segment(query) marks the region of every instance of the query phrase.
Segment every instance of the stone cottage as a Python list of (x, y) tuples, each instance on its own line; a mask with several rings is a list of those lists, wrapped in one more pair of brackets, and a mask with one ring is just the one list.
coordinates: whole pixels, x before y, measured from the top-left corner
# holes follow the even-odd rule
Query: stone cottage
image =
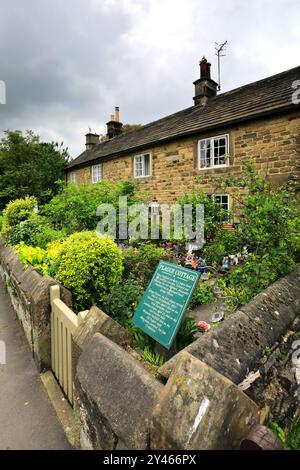
[[(300, 92), (300, 66), (284, 72), (221, 94), (217, 94), (218, 85), (211, 77), (210, 64), (204, 57), (200, 63), (200, 77), (194, 83), (195, 90), (194, 105), (183, 110), (128, 132), (122, 132), (122, 124), (119, 119), (119, 108), (115, 108), (115, 113), (107, 124), (107, 139), (100, 143), (98, 134), (86, 133), (86, 150), (68, 164), (66, 176), (67, 182), (80, 183), (95, 183), (101, 180), (116, 182), (122, 180), (133, 180), (138, 184), (139, 188), (148, 194), (150, 199), (155, 196), (160, 203), (173, 203), (187, 190), (192, 188), (195, 184), (209, 194), (214, 194), (216, 179), (225, 175), (240, 175), (245, 163), (252, 159), (258, 170), (275, 184), (282, 184), (300, 175)], [(232, 202), (229, 194), (216, 194), (217, 202), (230, 209)]]

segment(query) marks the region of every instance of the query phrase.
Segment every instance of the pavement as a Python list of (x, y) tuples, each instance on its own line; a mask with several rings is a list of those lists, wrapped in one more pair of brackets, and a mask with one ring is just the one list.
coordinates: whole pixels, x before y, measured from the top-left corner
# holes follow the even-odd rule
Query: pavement
[(0, 450), (8, 449), (17, 450), (67, 450), (71, 449), (43, 387), (38, 371), (21, 327), (12, 308), (2, 280), (0, 278), (0, 342), (5, 342), (6, 352), (6, 364), (0, 364)]

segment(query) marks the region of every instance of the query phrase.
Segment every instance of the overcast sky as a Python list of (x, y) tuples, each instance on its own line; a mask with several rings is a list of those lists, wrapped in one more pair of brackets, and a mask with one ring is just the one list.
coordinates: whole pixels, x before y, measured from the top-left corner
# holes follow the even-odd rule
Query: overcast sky
[(300, 0), (253, 0), (249, 2), (238, 0), (6, 0), (0, 0), (0, 79), (5, 81), (7, 89), (6, 104), (0, 106), (0, 137), (4, 129), (32, 129), (45, 140), (64, 141), (74, 159), (84, 148), (84, 135), (90, 126), (94, 132), (105, 133), (107, 122), (116, 105), (120, 105), (120, 116), (123, 123), (146, 123), (177, 111), (193, 104), (194, 88), (192, 82), (199, 77), (199, 61), (204, 54), (212, 63), (212, 77), (217, 78), (217, 62), (214, 52), (214, 42), (228, 41), (227, 56), (222, 59), (222, 92), (287, 69), (300, 65)]

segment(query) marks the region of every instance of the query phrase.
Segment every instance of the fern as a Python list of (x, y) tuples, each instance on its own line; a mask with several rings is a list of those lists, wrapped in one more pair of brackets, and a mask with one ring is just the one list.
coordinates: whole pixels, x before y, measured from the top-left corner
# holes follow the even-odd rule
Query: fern
[(155, 366), (160, 367), (163, 365), (164, 361), (163, 357), (159, 355), (160, 354), (154, 352), (147, 346), (146, 346), (143, 352), (142, 358), (151, 364)]

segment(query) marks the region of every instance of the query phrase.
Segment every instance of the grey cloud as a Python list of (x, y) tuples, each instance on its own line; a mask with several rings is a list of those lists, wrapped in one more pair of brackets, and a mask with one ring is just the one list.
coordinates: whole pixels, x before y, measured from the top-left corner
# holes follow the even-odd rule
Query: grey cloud
[(7, 128), (32, 129), (41, 134), (42, 138), (63, 140), (75, 157), (83, 148), (85, 133), (89, 125), (97, 132), (105, 132), (105, 123), (116, 104), (120, 106), (122, 121), (144, 123), (192, 105), (193, 82), (199, 75), (198, 62), (204, 53), (213, 63), (213, 73), (216, 78), (216, 59), (214, 55), (214, 41), (228, 40), (228, 52), (222, 63), (223, 92), (230, 89), (298, 64), (300, 37), (298, 26), (300, 10), (297, 0), (256, 0), (249, 4), (235, 0), (212, 0), (208, 2), (201, 0), (70, 0), (63, 2), (56, 0), (0, 0), (0, 79), (5, 80), (7, 87), (7, 105), (0, 105), (0, 132)]

